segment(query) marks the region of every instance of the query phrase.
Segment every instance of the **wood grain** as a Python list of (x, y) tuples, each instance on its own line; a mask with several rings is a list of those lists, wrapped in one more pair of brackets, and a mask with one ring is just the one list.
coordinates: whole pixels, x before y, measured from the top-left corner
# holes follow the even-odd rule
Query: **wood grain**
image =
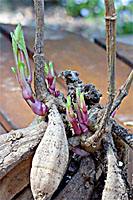
[(16, 130), (17, 131), (12, 131), (6, 134), (0, 135), (0, 179), (3, 177), (13, 168), (19, 163), (23, 160), (24, 160), (35, 152), (35, 148), (42, 138), (47, 126), (47, 123), (43, 122), (40, 123), (40, 124), (33, 126), (29, 126), (28, 128)]

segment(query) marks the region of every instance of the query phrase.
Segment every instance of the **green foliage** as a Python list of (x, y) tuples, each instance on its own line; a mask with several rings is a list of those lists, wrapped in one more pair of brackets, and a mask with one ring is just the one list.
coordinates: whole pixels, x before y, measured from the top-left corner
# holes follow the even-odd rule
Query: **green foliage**
[(69, 15), (76, 17), (78, 16), (87, 17), (100, 15), (102, 14), (104, 10), (100, 4), (99, 5), (99, 0), (92, 0), (94, 1), (90, 0), (69, 0), (63, 1), (65, 0), (60, 0), (60, 2), (66, 9)]
[[(104, 4), (104, 0), (58, 0), (59, 3), (66, 8), (68, 15), (70, 15), (74, 17), (76, 17), (80, 16), (86, 18), (92, 18), (90, 19), (97, 17), (101, 18), (101, 22), (103, 18), (105, 10)], [(117, 32), (118, 34), (129, 33), (133, 33), (133, 4), (132, 0), (116, 0), (115, 3), (116, 10), (118, 14), (117, 26)]]

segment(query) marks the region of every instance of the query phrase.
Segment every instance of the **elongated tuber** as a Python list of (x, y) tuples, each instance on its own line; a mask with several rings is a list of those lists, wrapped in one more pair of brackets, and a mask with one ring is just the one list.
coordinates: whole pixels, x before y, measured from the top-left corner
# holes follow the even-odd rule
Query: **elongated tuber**
[(68, 144), (66, 136), (65, 128), (60, 115), (55, 105), (52, 105), (52, 107), (50, 111), (49, 118), (48, 126), (46, 130), (45, 134), (40, 143), (37, 149), (32, 162), (31, 174), (30, 175), (31, 189), (35, 200), (43, 200), (52, 195), (57, 188), (62, 178), (64, 173), (67, 166), (69, 155)]

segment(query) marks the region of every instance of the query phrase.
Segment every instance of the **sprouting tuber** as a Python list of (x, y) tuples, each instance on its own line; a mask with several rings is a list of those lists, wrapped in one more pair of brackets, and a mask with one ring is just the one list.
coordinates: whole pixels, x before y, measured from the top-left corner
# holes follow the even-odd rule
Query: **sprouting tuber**
[(31, 189), (35, 200), (41, 200), (46, 198), (52, 195), (59, 185), (64, 173), (67, 166), (69, 155), (68, 144), (65, 130), (63, 122), (59, 113), (55, 105), (52, 105), (49, 116), (48, 126), (44, 135), (37, 149), (33, 158), (31, 171), (30, 176)]

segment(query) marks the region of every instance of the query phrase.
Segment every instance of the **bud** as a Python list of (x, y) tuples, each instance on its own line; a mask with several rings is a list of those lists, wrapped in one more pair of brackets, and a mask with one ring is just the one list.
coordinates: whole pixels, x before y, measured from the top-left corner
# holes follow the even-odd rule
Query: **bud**
[(76, 112), (79, 123), (83, 124), (83, 119), (81, 113), (77, 104), (78, 103), (74, 103), (74, 109)]
[(21, 30), (21, 26), (19, 23), (14, 32), (14, 35), (11, 31), (12, 44), (14, 56), (16, 64), (16, 70), (18, 74), (18, 62), (22, 62), (26, 66), (25, 73), (26, 79), (29, 84), (31, 84), (32, 80), (32, 75), (31, 68), (29, 63), (28, 54), (26, 48), (26, 47), (24, 39), (23, 30)]
[(48, 82), (49, 90), (50, 94), (57, 96), (59, 96), (59, 95), (58, 91), (56, 94), (55, 89), (56, 77), (54, 71), (53, 64), (51, 60), (48, 65), (45, 61), (44, 64), (45, 78), (46, 78)]
[(114, 110), (111, 116), (113, 117), (111, 118), (114, 118), (116, 113), (116, 110)]
[(58, 97), (60, 95), (60, 91), (58, 90), (56, 91), (55, 92), (55, 96)]
[(76, 119), (76, 118), (71, 105), (71, 98), (69, 95), (67, 98), (66, 112), (68, 120), (69, 120), (73, 127), (75, 134), (79, 135), (80, 133), (81, 135), (81, 131)]
[(48, 109), (46, 105), (39, 101), (35, 99), (35, 103), (34, 104), (31, 100), (27, 100), (28, 105), (30, 106), (32, 110), (36, 115), (43, 116), (47, 113)]

